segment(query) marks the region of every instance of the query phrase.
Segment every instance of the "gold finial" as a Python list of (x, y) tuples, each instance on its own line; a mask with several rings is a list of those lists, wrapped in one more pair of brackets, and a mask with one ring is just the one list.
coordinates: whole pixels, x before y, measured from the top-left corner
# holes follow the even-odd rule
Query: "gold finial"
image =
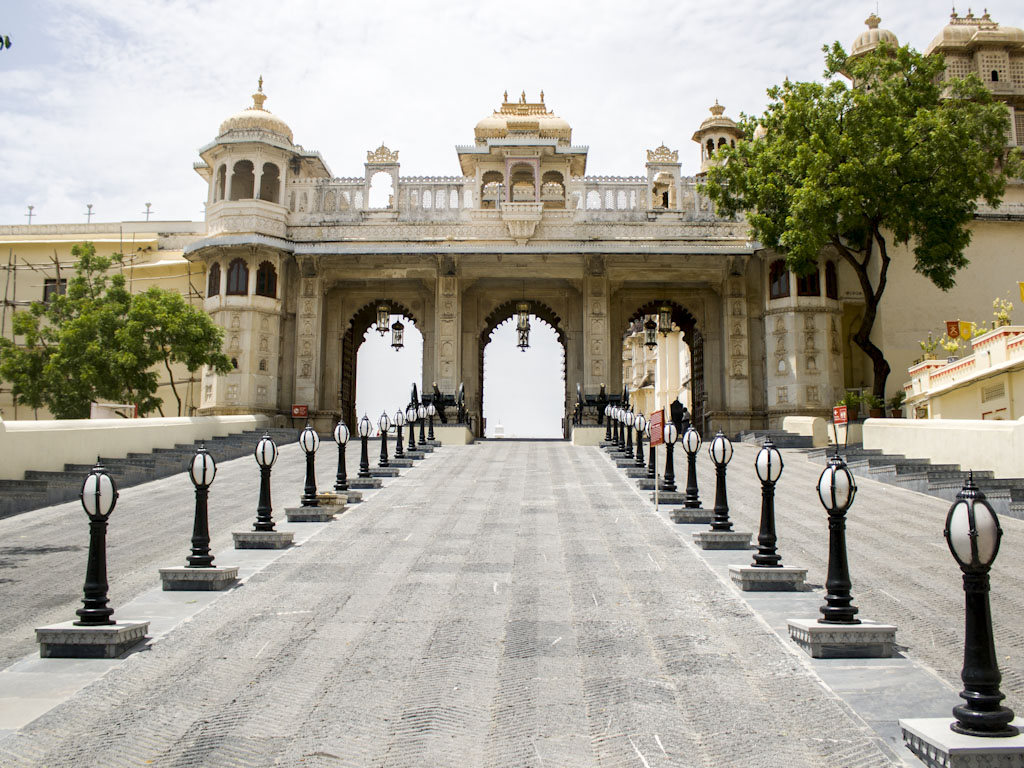
[(253, 101), (253, 105), (250, 109), (260, 110), (265, 111), (263, 105), (267, 97), (263, 94), (262, 89), (263, 79), (261, 74), (258, 80), (258, 89), (256, 93), (252, 94)]
[(522, 90), (520, 102), (521, 104), (525, 104), (526, 102), (525, 89), (523, 92)]
[(865, 24), (871, 29), (877, 29), (881, 21), (881, 19), (874, 12), (865, 20)]
[(507, 89), (504, 91), (503, 100), (506, 104), (508, 101), (508, 93)]
[(544, 92), (542, 89), (540, 92), (540, 103), (543, 104), (544, 102)]
[(711, 113), (715, 116), (720, 116), (725, 112), (725, 108), (719, 104), (718, 100), (716, 99), (715, 103), (710, 109)]

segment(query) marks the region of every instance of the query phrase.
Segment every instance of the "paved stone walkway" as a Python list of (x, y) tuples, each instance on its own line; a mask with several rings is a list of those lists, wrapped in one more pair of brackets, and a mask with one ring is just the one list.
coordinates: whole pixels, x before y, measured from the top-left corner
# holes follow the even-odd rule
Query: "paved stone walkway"
[[(216, 601), (148, 649), (115, 663), (102, 679), (0, 742), (0, 764), (5, 766), (122, 765), (198, 766), (677, 766), (888, 766), (897, 760), (873, 731), (812, 675), (804, 664), (657, 514), (599, 451), (557, 443), (490, 443), (462, 448), (445, 448)], [(174, 502), (180, 508), (191, 493), (188, 487)], [(285, 494), (274, 496), (278, 507), (291, 502)], [(159, 561), (147, 565), (153, 582)]]

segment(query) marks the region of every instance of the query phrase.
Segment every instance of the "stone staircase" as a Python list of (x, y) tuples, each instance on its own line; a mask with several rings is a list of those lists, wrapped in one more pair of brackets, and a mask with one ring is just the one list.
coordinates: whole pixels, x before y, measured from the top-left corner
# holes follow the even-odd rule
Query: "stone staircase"
[[(864, 449), (860, 444), (851, 444), (840, 452), (853, 474), (933, 496), (953, 503), (969, 473), (956, 464), (932, 464), (929, 459), (892, 454), (883, 454), (880, 450)], [(1024, 478), (995, 478), (992, 472), (974, 470), (974, 480), (998, 515), (1024, 519)], [(823, 465), (835, 451), (834, 447), (812, 449), (806, 452), (809, 459)]]
[[(272, 428), (265, 430), (252, 430), (225, 436), (221, 436), (188, 444), (178, 444), (171, 448), (156, 448), (150, 453), (130, 453), (124, 458), (99, 457), (119, 488), (127, 487), (184, 472), (196, 449), (202, 444), (218, 463), (252, 454), (259, 439), (267, 432), (281, 446), (298, 440), (299, 429)], [(62, 471), (27, 470), (24, 480), (0, 480), (0, 518), (79, 498), (83, 480), (94, 464), (65, 464)]]
[[(809, 449), (813, 447), (812, 438), (808, 436), (803, 436), (781, 430), (746, 430), (738, 434), (735, 439), (740, 442), (762, 446), (769, 436), (777, 448), (804, 448)], [(710, 440), (714, 435), (707, 435), (705, 439)]]

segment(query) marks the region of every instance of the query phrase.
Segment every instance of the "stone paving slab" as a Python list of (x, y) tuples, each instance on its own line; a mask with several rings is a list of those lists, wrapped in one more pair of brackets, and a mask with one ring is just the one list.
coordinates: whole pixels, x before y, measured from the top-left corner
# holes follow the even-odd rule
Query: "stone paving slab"
[(0, 741), (1, 765), (119, 765), (558, 766), (873, 766), (898, 765), (894, 752), (840, 699), (823, 686), (792, 651), (648, 504), (597, 449), (576, 449), (566, 443), (506, 443), (442, 450), (297, 547), (279, 553), (226, 551), (217, 558), (274, 554), (275, 560), (148, 647), (117, 662), (99, 679)]

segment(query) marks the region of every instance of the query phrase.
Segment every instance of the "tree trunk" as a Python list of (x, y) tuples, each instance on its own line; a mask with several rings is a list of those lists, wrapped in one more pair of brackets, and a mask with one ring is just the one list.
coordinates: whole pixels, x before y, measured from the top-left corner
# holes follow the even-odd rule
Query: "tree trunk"
[(177, 414), (180, 418), (182, 414), (182, 401), (175, 384), (173, 374), (169, 364), (168, 356), (165, 351), (164, 361), (166, 369), (167, 369), (169, 377), (169, 381), (174, 395), (177, 401)]

